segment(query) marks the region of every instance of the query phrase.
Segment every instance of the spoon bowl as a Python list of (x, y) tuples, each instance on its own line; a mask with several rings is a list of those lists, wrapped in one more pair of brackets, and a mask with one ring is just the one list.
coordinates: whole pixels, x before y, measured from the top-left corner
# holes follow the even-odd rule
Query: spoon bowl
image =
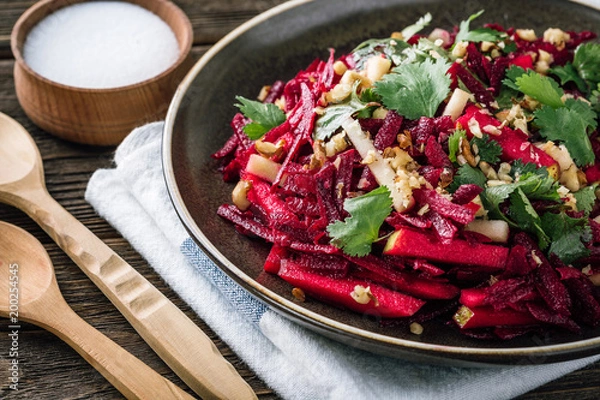
[(67, 304), (59, 290), (50, 258), (41, 243), (27, 232), (11, 224), (0, 221), (0, 268), (5, 278), (0, 281), (0, 316), (7, 317), (11, 320), (11, 326), (18, 326), (19, 321), (31, 322), (56, 334), (79, 353), (122, 393), (129, 398), (162, 398), (185, 399), (192, 398), (188, 394), (163, 377), (81, 319)]
[(36, 167), (41, 164), (41, 157), (32, 138), (19, 123), (3, 114), (0, 113), (0, 142), (2, 146), (0, 161), (0, 185), (6, 185), (20, 180), (37, 169)]
[[(0, 280), (0, 316), (18, 319), (29, 322), (38, 320), (44, 309), (34, 307), (45, 294), (58, 289), (51, 260), (45, 250), (37, 240), (33, 241), (28, 233), (11, 225), (0, 221), (0, 270), (8, 272), (2, 276), (9, 278)], [(26, 253), (27, 260), (22, 259)], [(21, 261), (26, 261), (25, 265)]]

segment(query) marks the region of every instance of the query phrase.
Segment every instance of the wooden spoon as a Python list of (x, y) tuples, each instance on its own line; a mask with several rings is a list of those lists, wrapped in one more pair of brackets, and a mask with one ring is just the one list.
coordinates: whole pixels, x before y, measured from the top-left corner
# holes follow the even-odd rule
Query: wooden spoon
[(13, 119), (0, 112), (0, 201), (14, 206), (24, 211), (39, 224), (103, 292), (151, 347), (190, 388), (205, 399), (257, 399), (256, 395), (231, 364), (224, 359), (208, 336), (156, 288), (52, 198), (45, 187), (42, 159), (34, 141), (25, 129)]
[(11, 329), (18, 329), (20, 321), (33, 323), (55, 334), (77, 351), (81, 355), (127, 398), (144, 399), (192, 399), (193, 397), (188, 394), (88, 324), (71, 309), (62, 296), (56, 281), (51, 260), (40, 242), (24, 230), (13, 225), (0, 221), (0, 316), (11, 318)]

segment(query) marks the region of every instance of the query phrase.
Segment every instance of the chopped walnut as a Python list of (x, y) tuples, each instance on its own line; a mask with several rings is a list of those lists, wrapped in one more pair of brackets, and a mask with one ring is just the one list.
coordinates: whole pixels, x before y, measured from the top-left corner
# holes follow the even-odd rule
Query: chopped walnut
[(365, 158), (361, 161), (361, 164), (368, 165), (374, 162), (378, 159), (376, 154), (371, 150), (367, 153), (367, 154)]
[(530, 29), (517, 29), (516, 32), (517, 36), (521, 39), (530, 42), (536, 41), (537, 37), (534, 30)]
[(282, 154), (285, 143), (285, 140), (280, 140), (276, 143), (266, 142), (260, 139), (255, 142), (255, 147), (257, 152), (261, 155), (267, 157), (278, 156)]
[(350, 294), (350, 295), (357, 303), (362, 304), (367, 304), (371, 301), (373, 301), (375, 306), (379, 306), (379, 303), (376, 297), (371, 292), (370, 286), (365, 287), (360, 285), (356, 285), (354, 289)]
[(424, 329), (422, 325), (416, 322), (412, 322), (409, 326), (410, 332), (416, 335), (420, 335), (423, 333)]
[(260, 92), (258, 96), (257, 95), (257, 100), (263, 102), (266, 98), (271, 88), (271, 86), (270, 85), (266, 85), (262, 87)]
[(346, 140), (346, 136), (345, 132), (341, 132), (331, 137), (329, 141), (325, 143), (324, 148), (325, 154), (327, 157), (331, 157), (343, 151), (348, 147), (348, 143)]
[(473, 117), (469, 119), (468, 123), (468, 127), (471, 133), (475, 136), (482, 139), (483, 135), (479, 123), (475, 117)]
[(327, 158), (326, 156), (323, 142), (319, 140), (315, 140), (313, 144), (313, 154), (311, 155), (308, 167), (311, 170), (321, 168)]
[(338, 75), (343, 75), (347, 70), (348, 69), (345, 63), (339, 60), (338, 60), (334, 62), (333, 67), (334, 72)]
[(459, 41), (461, 42), (456, 43), (452, 51), (452, 55), (455, 57), (459, 57), (457, 58), (464, 57), (466, 54), (467, 49), (468, 45), (468, 42), (463, 41)]
[(471, 150), (471, 148), (469, 142), (463, 138), (461, 138), (460, 141), (460, 154), (471, 167), (475, 167), (477, 166), (477, 162)]
[(535, 250), (534, 249), (531, 253), (532, 258), (536, 263), (538, 266), (542, 264), (543, 263), (539, 256), (537, 255)]
[(232, 201), (235, 206), (242, 211), (246, 210), (250, 207), (251, 203), (247, 198), (247, 194), (252, 186), (250, 181), (243, 180), (239, 180), (232, 192)]
[(296, 287), (292, 289), (292, 294), (294, 297), (296, 299), (301, 302), (303, 302), (307, 299), (306, 298), (304, 291), (301, 289)]
[(548, 42), (554, 45), (558, 50), (562, 50), (570, 39), (570, 35), (560, 29), (556, 28), (549, 28), (544, 32), (543, 37), (544, 42)]

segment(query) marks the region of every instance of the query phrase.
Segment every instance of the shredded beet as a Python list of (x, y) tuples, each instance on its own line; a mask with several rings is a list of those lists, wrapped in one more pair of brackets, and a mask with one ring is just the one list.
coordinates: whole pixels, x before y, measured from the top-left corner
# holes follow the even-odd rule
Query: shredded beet
[(397, 114), (395, 111), (391, 110), (387, 114), (380, 129), (378, 130), (373, 143), (376, 149), (383, 150), (387, 147), (391, 147), (396, 141), (397, 134), (398, 134), (403, 121), (403, 117)]
[(477, 185), (473, 184), (463, 184), (454, 192), (453, 197), (453, 202), (460, 205), (464, 205), (467, 204), (476, 198), (483, 190), (483, 188)]
[(429, 165), (435, 168), (452, 168), (452, 163), (448, 156), (435, 136), (428, 136), (426, 143), (424, 153)]
[(459, 63), (454, 63), (450, 69), (450, 73), (460, 79), (464, 84), (475, 96), (478, 101), (489, 106), (493, 104), (495, 100), (491, 92), (487, 90), (483, 84), (474, 77), (470, 71), (469, 71)]
[(413, 191), (416, 201), (421, 204), (427, 204), (435, 211), (441, 215), (460, 224), (465, 225), (472, 221), (475, 217), (475, 213), (472, 209), (459, 204), (456, 204), (438, 194), (436, 191), (429, 189), (418, 189)]
[(430, 136), (434, 135), (435, 131), (435, 121), (431, 118), (425, 117), (421, 117), (417, 122), (416, 126), (412, 129), (410, 131), (412, 138), (415, 147), (419, 148), (427, 143)]

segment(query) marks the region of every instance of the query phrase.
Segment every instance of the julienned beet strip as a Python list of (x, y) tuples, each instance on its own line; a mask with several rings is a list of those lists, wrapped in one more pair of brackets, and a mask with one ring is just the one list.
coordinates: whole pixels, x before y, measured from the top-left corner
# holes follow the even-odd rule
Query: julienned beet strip
[[(482, 28), (472, 27), (479, 12), (451, 31), (435, 30), (426, 36), (421, 25), (409, 27), (414, 36), (367, 40), (350, 53), (336, 57), (332, 48), (326, 61), (317, 59), (287, 82), (279, 80), (263, 88), (258, 101), (237, 97), (243, 104), (231, 121), (232, 137), (212, 156), (220, 161), (225, 182), (239, 181), (232, 193), (232, 204), (222, 205), (216, 212), (236, 226), (238, 233), (273, 244), (263, 269), (287, 281), (295, 290), (295, 299), (317, 299), (347, 309), (380, 317), (389, 326), (405, 327), (412, 322), (424, 323), (431, 318), (446, 318), (453, 309), (455, 326), (470, 337), (510, 339), (534, 331), (553, 329), (577, 334), (583, 325), (597, 326), (600, 321), (600, 207), (595, 195), (600, 178), (600, 147), (598, 127), (600, 107), (600, 46), (591, 32), (566, 32), (553, 27), (542, 33), (487, 24)], [(257, 139), (251, 132), (265, 132)]]

